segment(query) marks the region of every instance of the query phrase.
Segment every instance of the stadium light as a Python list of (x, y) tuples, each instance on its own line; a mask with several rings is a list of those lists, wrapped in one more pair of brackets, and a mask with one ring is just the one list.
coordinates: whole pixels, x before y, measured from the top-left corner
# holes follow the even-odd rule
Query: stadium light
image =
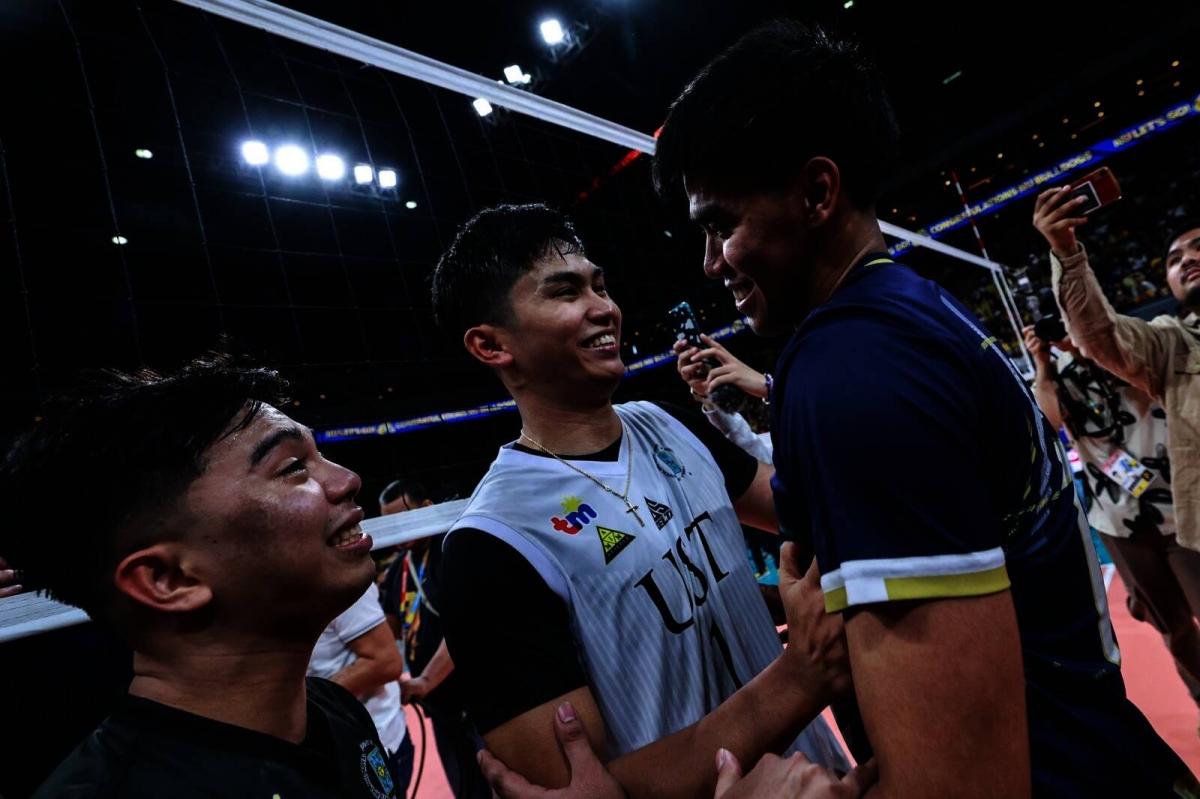
[(345, 173), (345, 167), (344, 163), (340, 157), (326, 154), (318, 156), (316, 160), (317, 171), (320, 178), (327, 180), (337, 180), (343, 177)]
[(381, 188), (396, 188), (398, 181), (397, 173), (393, 170), (385, 169), (379, 171), (378, 176), (379, 184)]
[(260, 141), (247, 141), (242, 146), (242, 154), (247, 163), (258, 166), (268, 163), (269, 159), (269, 155), (266, 145)]
[(523, 72), (519, 65), (512, 65), (504, 68), (504, 74), (507, 81), (511, 84), (528, 84), (531, 80), (531, 75)]
[(364, 184), (371, 183), (374, 177), (374, 170), (370, 165), (362, 164), (354, 166), (354, 176), (357, 184)]
[(153, 153), (148, 149), (135, 149), (135, 154), (138, 158), (145, 159), (150, 159), (153, 157)]
[(415, 209), (418, 205), (416, 201), (409, 200), (405, 204), (406, 208), (410, 209)]
[(300, 147), (293, 145), (286, 145), (277, 149), (275, 153), (275, 163), (278, 169), (287, 175), (299, 175), (305, 173), (308, 168), (308, 156)]
[(477, 98), (471, 103), (480, 117), (485, 117), (493, 112), (493, 108), (488, 100), (481, 98)]
[(854, 0), (846, 0), (843, 5), (844, 9), (848, 10), (854, 7), (855, 3)]
[(113, 244), (123, 245), (128, 243), (128, 239), (123, 236), (114, 236), (111, 240)]
[(565, 36), (562, 26), (556, 19), (552, 19), (544, 21), (540, 25), (540, 30), (543, 38), (548, 45), (555, 45), (560, 43), (564, 40)]

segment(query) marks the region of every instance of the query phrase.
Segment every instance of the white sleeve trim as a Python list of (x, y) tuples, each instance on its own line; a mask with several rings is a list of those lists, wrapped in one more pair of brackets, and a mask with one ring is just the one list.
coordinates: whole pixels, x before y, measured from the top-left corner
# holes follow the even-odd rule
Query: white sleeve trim
[(821, 577), (822, 590), (826, 593), (842, 588), (846, 589), (848, 604), (855, 605), (888, 601), (886, 579), (973, 574), (993, 570), (1005, 565), (1005, 557), (1002, 548), (996, 547), (988, 550), (970, 553), (884, 559), (865, 559), (845, 562), (837, 569)]
[(541, 548), (511, 527), (490, 517), (481, 515), (464, 515), (458, 519), (448, 535), (462, 528), (471, 528), (480, 530), (501, 540), (513, 547), (531, 565), (552, 591), (564, 601), (569, 608), (572, 604), (569, 587), (565, 574)]

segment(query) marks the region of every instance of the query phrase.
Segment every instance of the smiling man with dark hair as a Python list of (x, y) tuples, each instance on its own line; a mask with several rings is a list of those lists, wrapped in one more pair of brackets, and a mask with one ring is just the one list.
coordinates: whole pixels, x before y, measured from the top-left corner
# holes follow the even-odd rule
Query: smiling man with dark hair
[[(24, 574), (25, 585), (85, 610), (98, 622), (111, 627), (134, 649), (134, 676), (127, 699), (55, 772), (37, 793), (39, 797), (249, 796), (394, 797), (393, 783), (371, 717), (350, 693), (326, 680), (304, 678), (314, 644), (327, 624), (361, 595), (372, 581), (371, 539), (360, 530), (359, 476), (322, 458), (309, 431), (277, 410), (285, 385), (272, 371), (238, 368), (219, 358), (195, 362), (174, 375), (108, 373), (46, 408), (43, 422), (16, 442), (0, 463), (0, 494), (11, 515), (0, 536), (0, 551)], [(60, 502), (61, 485), (74, 485), (72, 503)]]
[[(570, 775), (552, 723), (578, 720), (629, 796), (696, 796), (716, 785), (715, 754), (723, 746), (751, 764), (767, 751), (801, 750), (819, 764), (844, 771), (849, 764), (818, 714), (845, 685), (837, 625), (821, 617), (815, 574), (801, 582), (785, 549), (780, 588), (789, 612), (791, 643), (784, 654), (746, 556), (740, 523), (775, 530), (769, 483), (771, 468), (733, 446), (695, 412), (652, 402), (611, 403), (625, 370), (619, 352), (622, 318), (600, 267), (591, 262), (567, 218), (542, 205), (488, 208), (466, 224), (439, 263), (432, 283), (437, 319), (473, 356), (499, 376), (517, 404), (522, 426), (520, 438), (504, 446), (445, 540), (441, 616), (468, 712), (492, 753), (514, 771), (541, 785), (563, 785)], [(513, 620), (497, 623), (497, 598)]]
[[(704, 272), (727, 286), (758, 334), (792, 334), (780, 357), (771, 398), (775, 500), (782, 532), (813, 547), (829, 614), (844, 616), (858, 706), (880, 769), (871, 797), (1192, 796), (1197, 782), (1126, 697), (1095, 554), (1062, 447), (1009, 358), (973, 315), (944, 290), (891, 260), (874, 211), (875, 198), (898, 137), (881, 78), (854, 46), (794, 22), (776, 21), (754, 30), (704, 68), (672, 106), (658, 140), (655, 174), (663, 193), (688, 199), (692, 216), (705, 232)], [(860, 453), (890, 442), (876, 469), (864, 471)]]

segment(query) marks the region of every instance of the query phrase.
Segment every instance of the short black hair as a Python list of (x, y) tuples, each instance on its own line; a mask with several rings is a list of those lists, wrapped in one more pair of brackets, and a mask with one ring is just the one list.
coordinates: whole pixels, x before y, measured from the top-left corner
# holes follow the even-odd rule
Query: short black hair
[(1163, 257), (1165, 261), (1170, 251), (1171, 245), (1178, 239), (1190, 231), (1200, 229), (1200, 219), (1192, 219), (1172, 226), (1169, 236), (1163, 246)]
[(863, 209), (873, 207), (881, 184), (893, 166), (899, 133), (882, 81), (875, 67), (860, 54), (857, 45), (833, 39), (821, 28), (778, 18), (755, 28), (707, 65), (672, 104), (658, 138), (653, 170), (656, 190), (663, 196), (676, 192), (685, 179), (736, 190), (760, 191), (781, 188), (813, 157), (826, 156), (838, 165), (843, 186), (856, 206)]
[(510, 292), (513, 284), (540, 259), (553, 251), (563, 256), (573, 253), (584, 254), (584, 247), (571, 222), (565, 215), (543, 204), (505, 204), (486, 209), (472, 218), (460, 229), (451, 246), (440, 258), (432, 278), (433, 309), (439, 326), (449, 334), (460, 336), (478, 324), (504, 324), (511, 321), (512, 310)]
[[(228, 355), (212, 355), (192, 361), (176, 373), (102, 371), (85, 377), (77, 388), (46, 403), (39, 425), (17, 437), (0, 462), (0, 498), (9, 516), (0, 528), (0, 554), (22, 573), (22, 584), (84, 610), (97, 620), (107, 617), (114, 568), (129, 552), (173, 536), (177, 502), (206, 467), (205, 453), (216, 440), (250, 425), (263, 403), (282, 404), (287, 385), (274, 371), (236, 364)], [(69, 501), (63, 501), (63, 490), (70, 485)]]
[(419, 505), (428, 500), (436, 501), (433, 494), (424, 483), (414, 479), (397, 479), (388, 484), (381, 493), (379, 499), (381, 506), (394, 501), (405, 495)]

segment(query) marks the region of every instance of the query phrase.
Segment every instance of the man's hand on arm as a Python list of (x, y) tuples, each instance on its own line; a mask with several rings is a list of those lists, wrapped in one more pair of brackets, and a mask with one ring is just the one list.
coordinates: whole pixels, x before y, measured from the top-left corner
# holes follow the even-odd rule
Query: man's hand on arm
[(446, 642), (443, 640), (419, 676), (415, 677), (405, 675), (400, 678), (402, 703), (407, 704), (414, 700), (423, 698), (442, 684), (445, 680), (454, 670), (454, 664), (449, 654)]
[(868, 795), (874, 799), (922, 799), (936, 797), (1017, 799), (1031, 795), (1031, 777), (1024, 674), (1015, 611), (1009, 590), (983, 596), (868, 605), (852, 613), (846, 625), (857, 698), (879, 766), (879, 783)]
[[(610, 762), (607, 769), (630, 796), (687, 797), (706, 795), (715, 789), (717, 775), (713, 765), (717, 750), (724, 748), (741, 761), (756, 762), (766, 752), (781, 752), (835, 697), (851, 689), (846, 647), (840, 617), (824, 613), (824, 598), (814, 564), (802, 580), (798, 573), (795, 544), (786, 543), (781, 552), (780, 589), (789, 620), (789, 645), (782, 656), (702, 720), (674, 734)], [(496, 759), (531, 782), (557, 788), (568, 784), (572, 771), (558, 749), (550, 729), (557, 700), (528, 712), (484, 736)], [(596, 750), (603, 755), (604, 726), (589, 689), (584, 688), (565, 698), (571, 702)], [(509, 770), (495, 763), (489, 775), (494, 789)], [(559, 797), (589, 795), (572, 782)], [(511, 790), (505, 795), (520, 799), (544, 794)]]
[(380, 623), (348, 643), (349, 648), (355, 653), (356, 659), (344, 668), (330, 677), (333, 682), (337, 683), (361, 699), (369, 695), (386, 683), (399, 679), (403, 666), (403, 662), (390, 629), (386, 623)]
[(718, 780), (714, 799), (857, 799), (865, 794), (879, 777), (876, 762), (872, 760), (855, 768), (841, 778), (831, 771), (810, 762), (804, 754), (798, 752), (786, 759), (770, 754), (764, 756), (750, 773), (743, 777), (741, 766), (732, 754), (722, 748), (717, 754)]

